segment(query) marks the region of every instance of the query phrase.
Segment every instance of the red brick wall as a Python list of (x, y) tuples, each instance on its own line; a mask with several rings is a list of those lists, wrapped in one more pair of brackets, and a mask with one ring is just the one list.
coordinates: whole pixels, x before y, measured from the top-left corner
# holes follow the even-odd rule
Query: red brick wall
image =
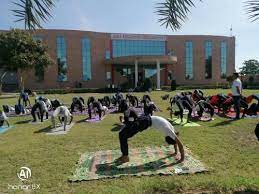
[[(226, 41), (228, 46), (227, 55), (227, 75), (231, 75), (235, 69), (235, 37), (211, 36), (167, 36), (168, 44), (167, 42), (168, 50), (172, 50), (177, 57), (178, 62), (175, 68), (174, 74), (176, 78), (177, 83), (185, 85), (192, 84), (208, 84), (223, 83), (227, 81), (225, 79), (221, 79), (220, 74), (220, 52), (221, 54), (220, 45), (221, 41)], [(185, 80), (185, 42), (189, 40), (193, 42), (193, 66), (194, 78), (191, 80)], [(211, 40), (213, 45), (212, 56), (212, 79), (205, 79), (205, 50), (204, 45), (206, 40)]]
[[(77, 81), (82, 83), (85, 88), (97, 88), (104, 87), (109, 84), (111, 84), (111, 80), (106, 81), (106, 72), (111, 72), (111, 65), (105, 65), (105, 51), (110, 50), (111, 42), (109, 33), (101, 33), (84, 31), (66, 30), (38, 30), (35, 34), (42, 36), (44, 41), (48, 46), (48, 52), (56, 63), (56, 36), (64, 36), (66, 41), (67, 48), (68, 78), (68, 82), (57, 82), (58, 69), (56, 64), (47, 68), (45, 74), (45, 80), (42, 82), (36, 82), (33, 71), (25, 73), (25, 86), (29, 88), (41, 89), (54, 88), (75, 87), (75, 82)], [(228, 48), (227, 63), (227, 75), (233, 74), (235, 67), (235, 37), (213, 36), (208, 36), (204, 35), (198, 36), (173, 35), (171, 36), (167, 36), (167, 50), (172, 50), (177, 57), (178, 61), (176, 65), (169, 65), (168, 70), (173, 72), (174, 79), (178, 82), (176, 83), (181, 85), (194, 84), (213, 84), (226, 82), (225, 80), (220, 78), (220, 42), (224, 40), (227, 41)], [(91, 46), (92, 79), (88, 81), (83, 81), (82, 74), (81, 37), (85, 37), (90, 38)], [(193, 60), (194, 80), (185, 80), (185, 41), (189, 40), (193, 42)], [(212, 79), (205, 79), (205, 53), (204, 42), (207, 40), (211, 40), (213, 44), (212, 59)], [(115, 82), (124, 82), (126, 78), (118, 76), (118, 73), (115, 73)], [(161, 70), (161, 85), (165, 85), (165, 70)], [(171, 84), (169, 80), (167, 84)]]

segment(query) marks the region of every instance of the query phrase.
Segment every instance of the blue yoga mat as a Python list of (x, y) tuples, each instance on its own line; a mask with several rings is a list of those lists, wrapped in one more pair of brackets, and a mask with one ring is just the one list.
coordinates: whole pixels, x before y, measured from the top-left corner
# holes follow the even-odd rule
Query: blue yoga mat
[(14, 127), (15, 126), (8, 126), (10, 127), (5, 126), (1, 126), (3, 127), (0, 127), (0, 134), (1, 134)]

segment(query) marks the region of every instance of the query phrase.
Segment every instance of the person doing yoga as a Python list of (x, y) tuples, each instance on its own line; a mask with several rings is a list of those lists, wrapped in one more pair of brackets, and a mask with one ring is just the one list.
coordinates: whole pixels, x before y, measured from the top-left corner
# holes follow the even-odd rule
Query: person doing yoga
[(51, 121), (52, 121), (53, 128), (56, 128), (55, 119), (57, 116), (62, 126), (62, 122), (63, 123), (64, 129), (65, 132), (66, 130), (67, 123), (69, 116), (70, 118), (69, 126), (72, 123), (73, 117), (69, 110), (66, 106), (60, 106), (56, 108), (53, 113), (51, 117)]
[(127, 125), (123, 126), (119, 133), (119, 139), (122, 156), (118, 158), (115, 162), (118, 163), (124, 163), (129, 162), (128, 149), (128, 139), (132, 137), (138, 133), (143, 131), (149, 128), (150, 127), (158, 131), (163, 133), (165, 137), (165, 141), (169, 144), (174, 145), (175, 153), (173, 154), (177, 155), (178, 151), (178, 147), (179, 148), (180, 154), (180, 158), (177, 162), (183, 162), (185, 157), (184, 149), (182, 144), (179, 138), (176, 134), (174, 130), (174, 127), (165, 119), (161, 117), (157, 116), (139, 116), (139, 117), (129, 125)]

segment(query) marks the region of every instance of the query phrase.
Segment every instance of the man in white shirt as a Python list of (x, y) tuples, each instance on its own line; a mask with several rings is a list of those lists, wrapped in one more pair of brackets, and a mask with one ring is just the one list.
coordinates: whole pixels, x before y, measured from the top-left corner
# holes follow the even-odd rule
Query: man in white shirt
[(240, 103), (242, 92), (242, 83), (240, 79), (239, 80), (239, 75), (238, 73), (234, 73), (233, 75), (234, 79), (232, 86), (232, 92), (233, 96), (234, 106), (236, 113), (236, 118), (234, 119), (240, 119)]

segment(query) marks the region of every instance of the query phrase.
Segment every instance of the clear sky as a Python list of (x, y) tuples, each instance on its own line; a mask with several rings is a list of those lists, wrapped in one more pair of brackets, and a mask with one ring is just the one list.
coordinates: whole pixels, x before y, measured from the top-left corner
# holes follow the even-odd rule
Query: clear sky
[[(245, 14), (243, 0), (203, 0), (202, 3), (196, 0), (196, 8), (192, 8), (191, 13), (188, 20), (179, 31), (175, 32), (162, 26), (157, 22), (158, 17), (155, 11), (156, 3), (164, 1), (162, 0), (57, 0), (56, 5), (52, 12), (53, 16), (48, 23), (43, 24), (43, 28), (56, 29), (73, 29), (106, 32), (138, 33), (167, 34), (171, 35), (178, 34), (183, 35), (196, 34), (223, 35), (230, 36), (230, 29), (232, 24), (233, 31), (232, 35), (236, 36), (236, 69), (241, 66), (244, 60), (253, 59), (259, 60), (259, 21), (252, 23), (248, 20)], [(11, 10), (16, 7), (11, 3), (19, 0), (0, 0), (0, 29), (23, 28), (24, 24), (22, 22), (18, 23), (14, 22), (16, 18), (12, 14)]]

